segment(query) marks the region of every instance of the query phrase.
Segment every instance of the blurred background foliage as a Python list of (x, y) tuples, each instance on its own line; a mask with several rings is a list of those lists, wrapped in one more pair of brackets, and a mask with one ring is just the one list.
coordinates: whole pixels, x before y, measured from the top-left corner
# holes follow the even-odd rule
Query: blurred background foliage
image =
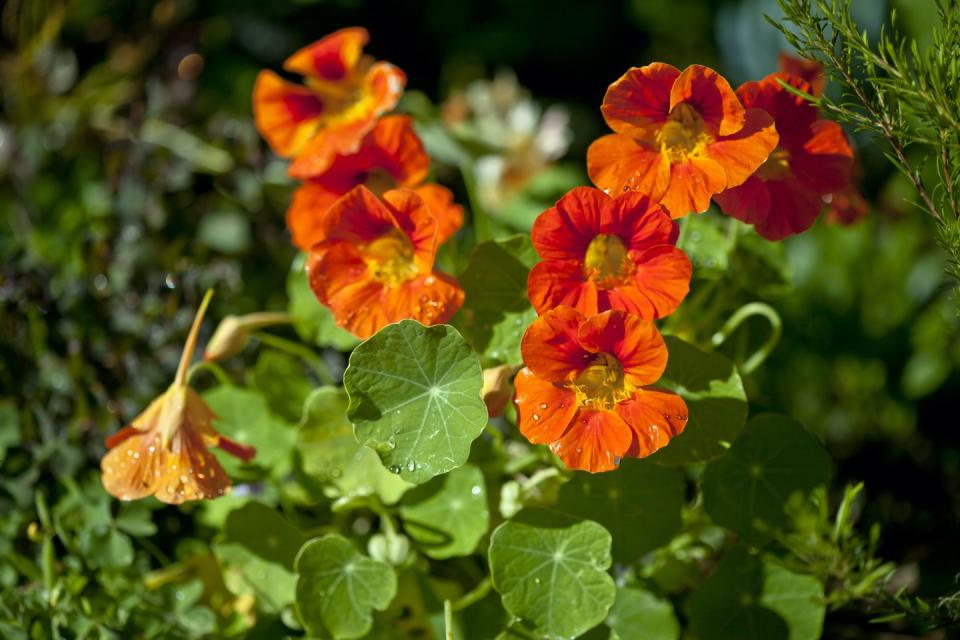
[[(109, 627), (144, 629), (144, 637), (189, 637), (244, 625), (249, 589), (216, 583), (210, 554), (184, 552), (210, 538), (240, 497), (184, 509), (115, 505), (105, 499), (94, 472), (106, 436), (131, 418), (170, 381), (186, 329), (205, 288), (217, 287), (211, 317), (287, 307), (286, 277), (295, 254), (282, 223), (292, 184), (253, 128), (249, 95), (258, 69), (277, 68), (290, 52), (342, 26), (360, 24), (371, 30), (370, 52), (406, 70), (409, 90), (401, 107), (417, 116), (439, 180), (454, 188), (459, 202), (488, 211), (501, 232), (525, 231), (535, 215), (570, 186), (586, 183), (583, 160), (587, 144), (606, 131), (598, 107), (606, 87), (628, 67), (659, 59), (681, 67), (694, 62), (717, 67), (734, 85), (773, 72), (783, 39), (762, 17), (779, 13), (774, 0), (701, 0), (589, 2), (582, 0), (421, 0), (401, 3), (358, 0), (162, 0), (158, 2), (7, 0), (0, 14), (0, 430), (0, 588), (13, 589), (26, 577), (52, 587), (47, 555), (62, 558), (71, 580), (60, 584), (56, 616), (89, 616)], [(836, 462), (836, 484), (865, 482), (861, 527), (882, 526), (877, 554), (900, 565), (919, 595), (955, 591), (960, 513), (960, 322), (928, 220), (914, 209), (908, 184), (886, 161), (879, 143), (856, 137), (869, 216), (850, 228), (820, 220), (811, 231), (774, 246), (730, 235), (716, 211), (688, 221), (682, 240), (697, 265), (691, 297), (668, 328), (705, 345), (732, 312), (747, 302), (762, 300), (780, 311), (784, 336), (766, 363), (744, 379), (753, 411), (778, 410), (796, 417), (824, 441)], [(293, 424), (316, 375), (300, 370), (303, 388), (292, 408), (268, 389), (272, 375), (300, 366), (273, 354), (247, 370), (233, 361), (229, 373), (247, 378), (273, 404), (259, 408), (256, 398), (221, 398), (224, 407), (245, 400), (283, 424)], [(862, 27), (875, 35), (892, 7), (901, 9), (901, 27), (922, 43), (936, 12), (933, 1), (873, 0), (854, 4)], [(720, 348), (741, 363), (770, 332), (763, 317), (750, 317)], [(828, 627), (836, 637), (859, 637), (865, 621), (839, 613)], [(467, 231), (442, 258), (459, 274), (472, 241)], [(155, 571), (172, 557), (194, 558), (174, 576)], [(343, 370), (343, 355), (329, 346), (321, 355), (332, 371)], [(249, 554), (243, 545), (224, 546), (217, 554)], [(497, 95), (523, 108), (498, 112)], [(88, 596), (93, 569), (102, 588)], [(252, 479), (272, 471), (245, 469)]]

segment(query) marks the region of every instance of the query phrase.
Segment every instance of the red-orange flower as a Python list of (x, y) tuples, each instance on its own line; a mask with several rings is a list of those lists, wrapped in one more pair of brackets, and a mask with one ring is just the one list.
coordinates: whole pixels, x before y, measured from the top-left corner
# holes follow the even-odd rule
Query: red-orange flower
[(424, 200), (413, 191), (402, 189), (386, 191), (380, 199), (362, 185), (355, 188), (337, 201), (322, 218), (319, 232), (325, 239), (313, 246), (307, 261), (307, 270), (310, 284), (320, 302), (330, 308), (338, 324), (363, 339), (388, 324), (410, 317), (426, 325), (447, 322), (462, 304), (464, 293), (454, 279), (433, 269), (437, 246), (437, 223)]
[(587, 317), (569, 307), (561, 306), (539, 317), (526, 331), (520, 346), (526, 367), (515, 378), (519, 429), (532, 444), (546, 444), (571, 468), (595, 472), (613, 470), (623, 456), (644, 457), (664, 446), (684, 429), (687, 421), (687, 408), (682, 398), (671, 392), (649, 386), (660, 378), (666, 366), (668, 354), (663, 339), (653, 324), (623, 311), (614, 310)]
[(386, 62), (375, 62), (371, 57), (362, 55), (362, 50), (369, 37), (364, 28), (347, 28), (336, 32), (298, 51), (285, 61), (283, 69), (304, 76), (304, 85), (290, 83), (268, 70), (260, 71), (252, 94), (256, 126), (278, 156), (295, 158), (289, 170), (291, 176), (303, 179), (324, 172), (336, 154), (348, 154), (356, 151), (364, 135), (373, 127), (377, 117), (393, 108), (402, 92), (407, 78), (401, 70)]
[(463, 219), (463, 208), (454, 203), (452, 193), (443, 186), (423, 183), (427, 176), (430, 160), (421, 141), (414, 130), (411, 117), (403, 115), (393, 115), (380, 118), (374, 127), (363, 139), (358, 150), (350, 155), (336, 155), (326, 171), (308, 181), (295, 191), (287, 215), (287, 224), (296, 246), (306, 251), (325, 238), (319, 232), (322, 218), (333, 203), (356, 186), (362, 184), (378, 195), (389, 189), (400, 187), (413, 189), (426, 202), (438, 224), (438, 244), (442, 244), (461, 227)]
[(707, 210), (712, 195), (742, 183), (764, 162), (778, 141), (771, 117), (760, 109), (745, 109), (725, 79), (707, 67), (692, 65), (682, 72), (668, 64), (654, 63), (644, 67), (632, 68), (608, 88), (601, 110), (607, 123), (617, 133), (601, 137), (592, 144), (587, 153), (588, 174), (595, 185), (609, 192), (640, 191), (658, 202), (675, 218)]
[(195, 350), (199, 329), (210, 298), (209, 292), (197, 313), (187, 340), (173, 384), (128, 426), (109, 437), (105, 443), (109, 450), (101, 460), (102, 482), (108, 493), (122, 500), (133, 500), (153, 495), (162, 502), (175, 505), (189, 500), (210, 499), (223, 495), (230, 488), (230, 478), (208, 448), (217, 447), (247, 462), (256, 454), (252, 447), (237, 443), (218, 433), (211, 424), (217, 417), (199, 395), (187, 385), (187, 371)]
[(532, 241), (543, 261), (534, 266), (528, 277), (528, 296), (540, 314), (561, 305), (567, 305), (589, 315), (610, 309), (622, 309), (649, 320), (664, 317), (675, 310), (688, 292), (692, 269), (686, 254), (676, 246), (677, 226), (662, 209), (643, 194), (631, 192), (612, 197), (597, 189), (585, 187), (573, 189), (537, 218), (532, 229)]
[(774, 119), (780, 136), (779, 145), (766, 162), (744, 183), (717, 196), (716, 201), (724, 212), (740, 220), (754, 225), (759, 234), (770, 240), (778, 240), (803, 231), (811, 226), (823, 207), (823, 196), (850, 185), (853, 154), (842, 128), (834, 122), (818, 119), (817, 109), (810, 103), (786, 90), (777, 80), (781, 80), (805, 92), (810, 92), (810, 86), (801, 79), (778, 72), (758, 82), (747, 82), (737, 90), (745, 106), (766, 110)]
[(785, 52), (780, 52), (778, 59), (780, 71), (804, 81), (809, 85), (809, 93), (814, 96), (821, 96), (825, 89), (827, 81), (821, 64), (817, 61), (795, 56)]

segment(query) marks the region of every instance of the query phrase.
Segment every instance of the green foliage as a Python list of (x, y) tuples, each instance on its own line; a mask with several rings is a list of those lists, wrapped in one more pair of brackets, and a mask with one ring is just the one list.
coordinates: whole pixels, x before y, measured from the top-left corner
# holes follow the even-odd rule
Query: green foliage
[(611, 640), (618, 638), (624, 640), (628, 638), (639, 637), (651, 640), (677, 640), (680, 636), (680, 628), (670, 602), (647, 591), (631, 587), (618, 589), (616, 599), (606, 619), (606, 623), (611, 629)]
[(456, 330), (448, 325), (425, 327), (412, 320), (405, 320), (383, 329), (354, 350), (344, 377), (344, 387), (351, 398), (346, 416), (354, 423), (357, 439), (375, 450), (387, 468), (409, 482), (420, 483), (463, 464), (468, 456), (472, 441), (478, 437), (487, 423), (487, 410), (480, 396), (482, 381), (480, 366), (476, 356)]

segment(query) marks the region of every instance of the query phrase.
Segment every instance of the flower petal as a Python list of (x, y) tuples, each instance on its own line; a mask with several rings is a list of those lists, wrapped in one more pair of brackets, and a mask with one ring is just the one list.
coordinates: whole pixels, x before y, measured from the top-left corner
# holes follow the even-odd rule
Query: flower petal
[(613, 131), (621, 132), (665, 121), (669, 114), (671, 106), (670, 102), (671, 88), (680, 74), (679, 70), (668, 64), (656, 62), (643, 67), (630, 69), (616, 81), (610, 85), (604, 97), (601, 110), (605, 120)]
[(590, 145), (587, 152), (587, 171), (592, 182), (599, 188), (610, 193), (619, 193), (632, 190), (640, 192), (657, 201), (664, 195), (670, 183), (671, 176), (669, 159), (658, 151), (653, 151), (626, 134), (611, 134), (599, 138)]
[(811, 88), (810, 93), (815, 96), (821, 96), (826, 87), (827, 80), (823, 72), (823, 67), (819, 62), (795, 56), (785, 52), (781, 52), (778, 57), (779, 69), (786, 74), (800, 78), (809, 84)]
[(322, 220), (330, 208), (339, 198), (342, 194), (331, 192), (321, 185), (312, 183), (305, 183), (294, 191), (291, 202), (286, 214), (286, 224), (292, 236), (293, 244), (302, 250), (308, 251), (316, 244), (326, 239), (322, 224)]
[(284, 157), (292, 156), (305, 148), (315, 134), (327, 106), (309, 89), (286, 81), (271, 71), (261, 71), (256, 80), (253, 92), (253, 107), (255, 123), (257, 128), (277, 155)]
[(346, 78), (357, 64), (363, 48), (370, 38), (367, 30), (358, 26), (339, 30), (297, 51), (286, 60), (283, 66), (286, 70), (306, 76), (332, 82), (340, 81)]
[(687, 295), (692, 274), (692, 265), (686, 253), (677, 247), (669, 245), (661, 245), (647, 249), (640, 253), (631, 255), (637, 265), (633, 279), (636, 289), (648, 300), (653, 314), (639, 314), (646, 319), (659, 319), (673, 313)]
[(683, 398), (676, 394), (666, 390), (649, 387), (637, 391), (633, 399), (618, 404), (615, 409), (619, 416), (628, 424), (634, 435), (634, 439), (626, 455), (633, 457), (644, 457), (653, 453), (667, 444), (684, 430), (688, 420), (688, 411)]
[(608, 203), (601, 223), (600, 233), (617, 235), (624, 240), (627, 250), (640, 249), (657, 244), (674, 244), (678, 233), (678, 226), (657, 203), (641, 192), (632, 191), (615, 195)]
[(414, 191), (407, 189), (396, 189), (385, 192), (382, 197), (383, 202), (389, 207), (400, 229), (405, 233), (412, 243), (414, 252), (414, 262), (422, 274), (427, 274), (432, 270), (438, 246), (436, 241), (437, 233), (437, 222), (424, 200)]
[(583, 321), (579, 329), (577, 339), (584, 349), (594, 353), (604, 352), (615, 356), (623, 368), (624, 379), (629, 384), (638, 387), (656, 382), (661, 376), (666, 366), (668, 355), (664, 341), (654, 324), (635, 315), (617, 309), (592, 316)]
[(780, 240), (791, 235), (803, 232), (809, 228), (823, 209), (823, 203), (821, 195), (809, 189), (793, 177), (782, 180), (770, 180), (765, 183), (770, 196), (770, 211), (766, 219), (755, 223), (755, 229), (760, 235), (769, 240)]
[(584, 279), (581, 262), (574, 261), (546, 260), (533, 265), (528, 277), (528, 297), (539, 314), (563, 305), (571, 307), (586, 315), (598, 313), (598, 291), (596, 285), (591, 281)]
[(514, 382), (516, 390), (515, 402), (518, 417), (517, 424), (522, 434), (533, 444), (552, 443), (559, 439), (573, 420), (578, 408), (575, 393), (572, 389), (556, 385), (538, 377), (528, 368), (523, 368), (517, 375)]
[(722, 166), (710, 158), (693, 157), (684, 163), (671, 165), (670, 185), (666, 193), (660, 201), (660, 206), (668, 211), (673, 218), (683, 217), (690, 213), (700, 213), (706, 211), (709, 207), (711, 196), (723, 190), (726, 185), (726, 175)]
[(577, 339), (578, 328), (584, 320), (584, 315), (571, 307), (560, 306), (543, 314), (528, 327), (521, 341), (521, 352), (526, 366), (537, 376), (551, 382), (565, 382), (575, 377), (593, 359), (593, 354), (583, 349)]
[(790, 166), (797, 179), (811, 190), (824, 194), (843, 189), (851, 183), (853, 168), (853, 151), (842, 128), (837, 123), (826, 120), (819, 120), (813, 124), (800, 152), (794, 152), (790, 159)]
[(721, 166), (726, 175), (726, 189), (740, 185), (762, 165), (777, 146), (779, 137), (772, 117), (762, 109), (746, 109), (746, 118), (743, 128), (733, 135), (720, 138), (706, 148), (706, 155)]
[(703, 119), (707, 129), (713, 136), (724, 136), (736, 133), (744, 126), (745, 118), (744, 107), (727, 80), (712, 69), (701, 65), (691, 65), (679, 74), (671, 89), (669, 101), (669, 107), (671, 111), (679, 104), (686, 103), (692, 106)]
[(818, 117), (816, 107), (802, 98), (786, 90), (779, 82), (786, 82), (800, 91), (809, 92), (811, 87), (801, 79), (781, 73), (773, 73), (759, 81), (745, 83), (738, 88), (737, 93), (746, 108), (756, 108), (767, 112), (775, 121), (780, 146), (800, 146), (809, 136), (810, 128)]
[(716, 195), (714, 199), (724, 213), (749, 224), (759, 224), (766, 220), (771, 210), (770, 195), (765, 181), (754, 175), (747, 179), (743, 184), (726, 190)]
[(395, 208), (388, 206), (362, 185), (356, 187), (340, 198), (328, 209), (327, 214), (318, 221), (316, 226), (317, 232), (326, 240), (344, 241), (356, 244), (362, 244), (378, 237), (394, 228), (400, 228), (400, 224), (395, 215)]
[(462, 305), (464, 300), (464, 292), (457, 281), (451, 276), (435, 271), (384, 289), (381, 305), (388, 322), (397, 322), (404, 319), (413, 319), (425, 325), (441, 324), (448, 322)]
[(413, 188), (413, 191), (423, 199), (437, 224), (437, 233), (436, 242), (438, 247), (451, 238), (462, 227), (464, 214), (462, 206), (454, 202), (452, 192), (444, 186), (433, 183), (429, 183)]
[(569, 468), (582, 470), (594, 473), (613, 470), (618, 466), (619, 459), (627, 453), (633, 441), (632, 431), (625, 421), (612, 411), (596, 411), (582, 408), (568, 430), (560, 439), (552, 444), (550, 448)]
[(582, 260), (589, 244), (600, 231), (610, 197), (598, 189), (587, 187), (575, 187), (562, 196), (553, 207), (546, 210), (537, 217), (531, 230), (531, 239), (539, 255), (546, 260)]

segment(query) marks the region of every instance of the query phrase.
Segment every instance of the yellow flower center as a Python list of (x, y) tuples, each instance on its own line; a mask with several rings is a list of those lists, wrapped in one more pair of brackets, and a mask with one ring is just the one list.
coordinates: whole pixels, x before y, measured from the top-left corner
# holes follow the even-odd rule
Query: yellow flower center
[(634, 273), (635, 264), (629, 259), (628, 252), (623, 242), (618, 236), (610, 234), (599, 234), (589, 244), (584, 257), (583, 271), (584, 277), (594, 282), (599, 289), (603, 290), (613, 288), (621, 284)]
[(591, 363), (573, 380), (572, 384), (579, 406), (601, 410), (610, 410), (618, 403), (631, 397), (632, 393), (626, 386), (622, 366), (618, 359), (612, 355), (604, 352), (597, 355)]
[(757, 176), (764, 180), (774, 180), (783, 179), (791, 173), (790, 164), (790, 155), (788, 150), (778, 146), (770, 155), (757, 171)]
[(681, 103), (672, 110), (667, 121), (660, 130), (657, 139), (661, 151), (674, 164), (685, 162), (690, 157), (696, 157), (702, 155), (704, 150), (714, 139), (706, 132), (703, 118), (693, 107), (686, 103)]
[(398, 229), (393, 229), (367, 244), (362, 251), (363, 258), (375, 279), (388, 285), (396, 285), (413, 278), (419, 273), (414, 261), (414, 250), (409, 238)]

